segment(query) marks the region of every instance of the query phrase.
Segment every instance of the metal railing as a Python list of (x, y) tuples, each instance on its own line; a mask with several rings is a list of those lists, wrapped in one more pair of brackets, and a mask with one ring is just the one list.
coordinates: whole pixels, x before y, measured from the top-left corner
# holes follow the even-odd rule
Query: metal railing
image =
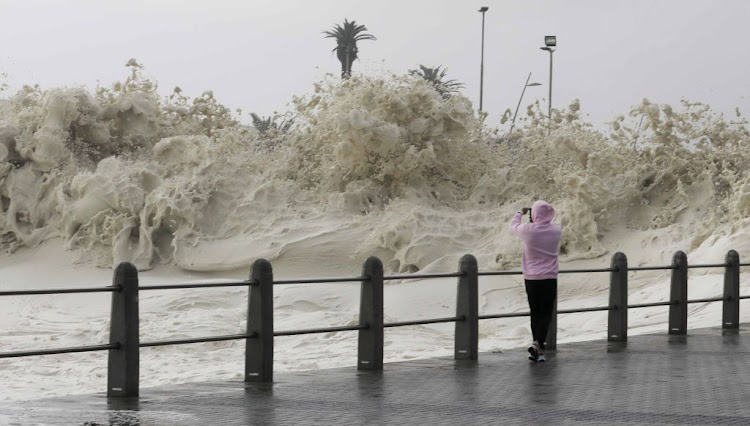
[[(7, 352), (0, 352), (0, 359), (6, 358), (108, 350), (109, 355), (107, 397), (133, 397), (139, 395), (139, 348), (235, 340), (245, 340), (245, 382), (273, 382), (273, 337), (348, 331), (358, 331), (358, 370), (383, 370), (384, 328), (455, 322), (454, 355), (455, 360), (478, 360), (478, 320), (530, 316), (529, 312), (478, 314), (478, 281), (481, 276), (523, 275), (521, 271), (478, 271), (476, 257), (467, 254), (460, 259), (458, 272), (384, 276), (382, 263), (376, 256), (366, 259), (361, 276), (311, 279), (274, 280), (271, 263), (261, 258), (253, 263), (249, 280), (207, 283), (139, 286), (138, 272), (131, 263), (122, 263), (115, 269), (112, 286), (97, 288), (77, 288), (0, 291), (0, 296), (12, 296), (104, 292), (112, 292), (109, 344)], [(687, 334), (688, 304), (723, 301), (722, 329), (739, 329), (739, 300), (750, 298), (739, 294), (739, 275), (741, 266), (750, 266), (750, 263), (740, 263), (737, 251), (729, 250), (724, 263), (688, 265), (686, 253), (679, 251), (674, 254), (672, 265), (628, 267), (626, 255), (615, 252), (609, 268), (573, 269), (561, 270), (560, 274), (577, 273), (610, 273), (609, 302), (607, 306), (557, 310), (556, 305), (545, 346), (553, 350), (556, 346), (558, 314), (608, 311), (608, 341), (627, 342), (628, 309), (669, 306), (668, 334)], [(229, 287), (248, 287), (247, 332), (239, 334), (141, 342), (139, 335), (139, 291)], [(276, 331), (273, 324), (273, 289), (275, 285), (361, 282), (359, 325)], [(383, 313), (383, 285), (386, 280), (457, 278), (456, 316), (385, 323)], [(648, 303), (628, 304), (628, 271), (671, 270), (670, 300)], [(689, 300), (687, 296), (688, 268), (724, 268), (724, 291), (721, 297)]]

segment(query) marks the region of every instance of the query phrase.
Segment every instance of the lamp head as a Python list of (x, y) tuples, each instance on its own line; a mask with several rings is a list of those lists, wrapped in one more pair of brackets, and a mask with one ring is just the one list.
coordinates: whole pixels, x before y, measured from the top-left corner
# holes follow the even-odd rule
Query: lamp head
[(483, 12), (483, 13), (487, 11), (488, 11), (489, 8), (485, 6), (483, 8), (482, 6), (479, 10), (479, 12)]

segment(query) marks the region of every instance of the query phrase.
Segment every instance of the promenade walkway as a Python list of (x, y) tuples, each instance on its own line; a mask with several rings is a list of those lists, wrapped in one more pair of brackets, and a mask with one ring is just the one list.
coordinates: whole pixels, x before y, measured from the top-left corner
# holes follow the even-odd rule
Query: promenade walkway
[(516, 425), (689, 424), (712, 425), (750, 424), (750, 327), (745, 323), (739, 332), (724, 332), (720, 329), (689, 330), (689, 336), (647, 335), (630, 337), (626, 345), (601, 341), (561, 344), (547, 363), (530, 363), (523, 349), (481, 354), (477, 363), (444, 358), (386, 364), (383, 372), (359, 372), (353, 367), (297, 373), (276, 374), (274, 385), (245, 384), (241, 382), (199, 383), (142, 389), (140, 400), (109, 400), (102, 394), (0, 404), (0, 425), (90, 425), (328, 425), (392, 424), (397, 425)]

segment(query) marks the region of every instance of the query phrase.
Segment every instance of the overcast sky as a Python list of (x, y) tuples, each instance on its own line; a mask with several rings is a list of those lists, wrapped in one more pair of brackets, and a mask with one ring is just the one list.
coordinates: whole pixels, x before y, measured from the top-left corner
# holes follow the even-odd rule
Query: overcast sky
[(352, 66), (354, 73), (405, 72), (420, 65), (448, 67), (449, 76), (466, 84), (464, 92), (478, 108), (481, 34), (481, 6), (486, 6), (484, 110), (490, 112), (489, 125), (498, 125), (501, 112), (516, 105), (529, 71), (533, 80), (544, 85), (527, 89), (524, 105), (540, 98), (546, 107), (549, 73), (549, 54), (540, 50), (545, 35), (557, 35), (558, 49), (554, 55), (553, 105), (558, 108), (577, 98), (593, 123), (603, 123), (647, 97), (655, 102), (677, 104), (681, 98), (708, 103), (721, 112), (732, 112), (735, 106), (750, 114), (750, 61), (747, 26), (750, 21), (750, 0), (737, 0), (242, 0), (1, 0), (0, 5), (0, 70), (11, 89), (37, 83), (44, 87), (109, 84), (128, 75), (124, 64), (132, 56), (145, 66), (147, 75), (157, 80), (164, 95), (177, 85), (193, 97), (210, 88), (224, 105), (265, 115), (284, 110), (293, 95), (306, 93), (324, 73), (339, 73), (340, 65), (331, 51), (335, 43), (320, 33), (347, 18), (365, 25), (378, 41), (360, 41), (360, 60)]

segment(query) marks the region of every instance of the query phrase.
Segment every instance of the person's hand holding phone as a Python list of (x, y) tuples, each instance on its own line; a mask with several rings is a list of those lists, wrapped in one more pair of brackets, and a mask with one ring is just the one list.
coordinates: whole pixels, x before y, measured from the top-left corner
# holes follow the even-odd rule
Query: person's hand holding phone
[(531, 208), (525, 207), (521, 209), (521, 211), (524, 216), (527, 212), (529, 215), (529, 221), (532, 222), (533, 222), (533, 220), (531, 216)]

